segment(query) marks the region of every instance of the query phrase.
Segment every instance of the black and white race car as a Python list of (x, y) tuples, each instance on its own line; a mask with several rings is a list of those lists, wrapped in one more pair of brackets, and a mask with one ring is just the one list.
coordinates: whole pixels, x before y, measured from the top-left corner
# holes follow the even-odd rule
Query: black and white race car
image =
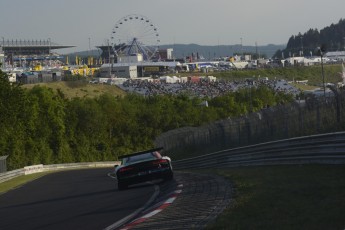
[(172, 167), (171, 160), (168, 156), (162, 156), (160, 152), (163, 148), (156, 148), (148, 150), (127, 155), (120, 156), (121, 161), (121, 165), (115, 165), (115, 172), (118, 183), (118, 189), (121, 190), (126, 189), (130, 185), (140, 183), (157, 179), (170, 180), (173, 178), (173, 171)]

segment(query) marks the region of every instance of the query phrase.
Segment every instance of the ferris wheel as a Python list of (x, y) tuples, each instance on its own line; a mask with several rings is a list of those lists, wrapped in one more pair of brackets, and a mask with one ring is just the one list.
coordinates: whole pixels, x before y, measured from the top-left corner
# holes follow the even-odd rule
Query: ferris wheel
[(144, 60), (148, 61), (157, 58), (160, 40), (158, 30), (156, 26), (147, 17), (140, 15), (135, 14), (133, 15), (128, 15), (118, 20), (112, 30), (111, 39), (111, 44), (114, 49), (115, 54), (119, 57), (120, 56), (129, 56), (135, 54), (142, 54)]

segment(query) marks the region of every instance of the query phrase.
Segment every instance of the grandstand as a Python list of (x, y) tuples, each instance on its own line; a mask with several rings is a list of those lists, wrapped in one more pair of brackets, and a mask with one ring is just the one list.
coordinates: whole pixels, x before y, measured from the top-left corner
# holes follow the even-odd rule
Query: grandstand
[[(10, 67), (20, 67), (27, 66), (25, 67), (33, 66), (38, 64), (51, 65), (53, 60), (58, 61), (63, 60), (63, 56), (52, 52), (57, 49), (68, 48), (75, 47), (73, 46), (59, 45), (59, 44), (51, 42), (51, 39), (43, 40), (5, 40), (4, 37), (0, 43), (4, 57), (3, 64), (3, 68)], [(43, 63), (48, 61), (49, 59), (49, 63)]]
[(51, 52), (53, 50), (65, 48), (70, 48), (75, 46), (58, 45), (60, 44), (53, 43), (50, 39), (46, 40), (7, 40), (3, 39), (0, 43), (4, 52), (5, 56), (11, 55), (16, 56), (32, 56), (49, 55)]

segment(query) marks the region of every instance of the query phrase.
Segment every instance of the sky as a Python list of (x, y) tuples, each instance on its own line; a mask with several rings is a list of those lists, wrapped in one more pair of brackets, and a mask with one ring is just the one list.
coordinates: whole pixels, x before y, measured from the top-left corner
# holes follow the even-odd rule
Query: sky
[[(59, 53), (65, 53), (95, 49), (95, 46), (104, 45), (111, 39), (113, 27), (124, 17), (131, 15), (142, 15), (148, 18), (157, 29), (161, 45), (172, 44), (227, 45), (241, 44), (247, 46), (274, 44), (278, 45), (285, 44), (291, 36), (306, 32), (311, 28), (320, 30), (327, 26), (338, 23), (340, 19), (345, 18), (345, 0), (339, 0), (236, 0), (137, 0), (0, 0), (0, 39), (11, 40), (46, 40), (50, 38), (53, 43), (77, 46), (73, 48), (59, 50)], [(126, 33), (126, 28), (120, 33)]]

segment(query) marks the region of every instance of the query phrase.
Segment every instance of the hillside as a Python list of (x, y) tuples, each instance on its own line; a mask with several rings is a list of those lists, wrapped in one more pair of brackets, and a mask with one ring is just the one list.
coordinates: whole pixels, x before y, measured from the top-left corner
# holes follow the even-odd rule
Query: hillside
[[(269, 58), (273, 57), (278, 58), (285, 58), (291, 56), (300, 56), (301, 52), (306, 56), (315, 53), (315, 49), (323, 44), (327, 47), (327, 51), (344, 50), (345, 48), (345, 19), (340, 19), (338, 23), (331, 25), (320, 30), (312, 28), (305, 32), (304, 33), (300, 32), (296, 35), (292, 35), (287, 41), (286, 45), (282, 44), (277, 45), (271, 44), (258, 46), (254, 44), (252, 46), (239, 44), (219, 45), (215, 45), (211, 46), (194, 44), (172, 44), (160, 45), (159, 49), (173, 48), (173, 54), (175, 58), (183, 58), (192, 54), (201, 56), (207, 59), (212, 59), (216, 57), (232, 56), (236, 54), (250, 53)], [(96, 50), (84, 51), (67, 54), (70, 58), (70, 60), (74, 60), (75, 56), (86, 57), (90, 55), (98, 58), (101, 54), (101, 49), (94, 49)]]
[(305, 56), (316, 55), (316, 47), (324, 47), (326, 52), (331, 51), (345, 51), (345, 19), (340, 19), (338, 23), (330, 25), (320, 30), (311, 28), (306, 32), (305, 31), (302, 35), (301, 31), (298, 35), (292, 35), (288, 40), (286, 48), (281, 50), (278, 50), (274, 56), (278, 58), (288, 57), (293, 56)]
[(22, 85), (22, 87), (26, 89), (30, 89), (37, 85), (41, 86), (45, 86), (52, 89), (56, 92), (59, 90), (63, 93), (66, 98), (72, 98), (76, 97), (83, 98), (92, 98), (97, 97), (105, 93), (116, 96), (122, 96), (126, 94), (125, 92), (116, 86), (112, 85), (102, 84), (91, 84), (85, 81), (60, 81), (58, 82), (44, 83), (34, 84), (30, 84)]
[[(308, 86), (304, 85), (294, 85), (304, 90), (309, 90), (318, 87), (322, 84), (321, 66), (319, 64), (318, 66), (302, 67), (276, 68), (271, 69), (241, 70), (238, 71), (234, 70), (226, 72), (214, 72), (210, 74), (220, 80), (221, 79), (229, 81), (234, 81), (243, 80), (247, 78), (267, 78), (272, 80), (275, 79), (283, 79), (287, 81), (308, 80)], [(92, 98), (97, 97), (105, 93), (116, 96), (122, 96), (127, 93), (115, 85), (101, 84), (90, 84), (85, 80), (80, 81), (65, 81), (46, 83), (32, 84), (22, 85), (23, 88), (31, 89), (36, 85), (45, 86), (53, 89), (56, 93), (59, 89), (63, 93), (66, 98), (71, 98), (75, 97), (84, 98)], [(342, 66), (338, 64), (324, 65), (325, 82), (333, 83), (335, 84), (342, 80), (341, 75)], [(178, 76), (191, 76), (191, 74), (198, 76), (205, 76), (205, 73), (179, 73)]]
[[(233, 56), (234, 54), (249, 53), (258, 53), (258, 55), (267, 57), (268, 58), (272, 57), (277, 50), (285, 48), (285, 45), (275, 45), (271, 44), (263, 46), (255, 46), (253, 43), (253, 46), (241, 46), (240, 44), (230, 45), (221, 45), (207, 46), (195, 44), (168, 44), (166, 45), (162, 45), (158, 48), (162, 49), (173, 48), (173, 54), (175, 58), (183, 58), (191, 55), (193, 52), (195, 56), (198, 52), (198, 54), (206, 59), (212, 59), (218, 57)], [(70, 60), (74, 60), (75, 56), (84, 57), (91, 55), (98, 58), (101, 54), (101, 50), (92, 50), (90, 51), (85, 51), (68, 54), (65, 56), (69, 56)]]
[(263, 55), (268, 58), (272, 57), (275, 52), (279, 49), (285, 48), (285, 45), (275, 45), (271, 44), (263, 46), (257, 46), (256, 47), (254, 43), (253, 46), (241, 46), (240, 44), (230, 45), (221, 45), (207, 46), (195, 44), (172, 44), (170, 45), (161, 45), (160, 48), (173, 48), (175, 57), (181, 57), (190, 56), (193, 52), (195, 56), (198, 52), (198, 54), (206, 59), (212, 59), (218, 57), (232, 56), (236, 54), (249, 53), (257, 53), (262, 56)]

